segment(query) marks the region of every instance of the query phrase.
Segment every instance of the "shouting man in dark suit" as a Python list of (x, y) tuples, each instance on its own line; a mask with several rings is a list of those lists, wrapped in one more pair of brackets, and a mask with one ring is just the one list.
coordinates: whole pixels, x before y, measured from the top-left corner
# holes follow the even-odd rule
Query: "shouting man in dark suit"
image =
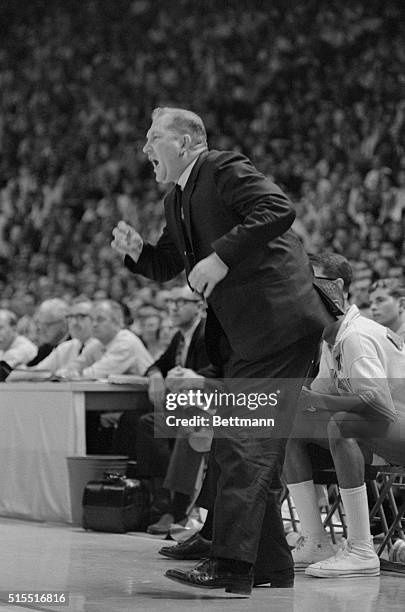
[(293, 582), (291, 553), (286, 542), (274, 492), (279, 489), (279, 475), (301, 385), (317, 349), (323, 328), (331, 320), (312, 284), (312, 270), (301, 244), (291, 229), (295, 214), (287, 198), (277, 186), (255, 169), (247, 158), (236, 152), (208, 150), (205, 127), (200, 117), (186, 109), (159, 108), (154, 111), (144, 150), (151, 162), (158, 182), (176, 184), (164, 199), (166, 226), (156, 245), (145, 243), (135, 229), (121, 221), (114, 230), (112, 246), (123, 255), (125, 264), (131, 271), (159, 281), (169, 280), (185, 269), (190, 286), (207, 299), (206, 343), (208, 351), (215, 349), (219, 335), (224, 334), (231, 348), (224, 369), (225, 378), (235, 381), (236, 386), (249, 379), (284, 381), (277, 410), (273, 411), (274, 427), (258, 436), (223, 428), (215, 446), (215, 458), (220, 470), (214, 514), (214, 532), (211, 559), (189, 571), (168, 570), (167, 577), (191, 586), (210, 588), (225, 588), (227, 592), (250, 595), (254, 572), (271, 578), (278, 572), (278, 582), (284, 577), (287, 585)]

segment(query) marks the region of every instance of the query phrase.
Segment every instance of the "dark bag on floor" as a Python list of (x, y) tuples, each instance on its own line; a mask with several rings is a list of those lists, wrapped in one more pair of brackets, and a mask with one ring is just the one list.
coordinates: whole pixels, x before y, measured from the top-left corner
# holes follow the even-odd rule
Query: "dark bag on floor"
[(83, 521), (82, 526), (86, 529), (105, 532), (122, 533), (129, 531), (138, 531), (144, 529), (148, 520), (149, 498), (149, 491), (145, 482), (135, 479), (130, 479), (118, 474), (105, 473), (103, 479), (99, 481), (91, 481), (86, 485), (83, 495)]

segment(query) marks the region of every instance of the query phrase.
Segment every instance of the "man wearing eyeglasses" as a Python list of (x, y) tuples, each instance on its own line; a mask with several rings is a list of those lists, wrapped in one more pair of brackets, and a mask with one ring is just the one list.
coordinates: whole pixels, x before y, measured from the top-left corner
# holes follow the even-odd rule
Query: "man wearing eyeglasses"
[(111, 374), (126, 374), (143, 375), (153, 361), (142, 341), (132, 332), (124, 327), (123, 311), (120, 305), (112, 300), (102, 300), (93, 306), (91, 318), (93, 337), (97, 339), (100, 343), (84, 351), (72, 362), (70, 375), (77, 378), (81, 377), (94, 380), (107, 378)]
[(63, 376), (64, 371), (68, 370), (74, 360), (82, 353), (86, 353), (86, 351), (99, 351), (100, 357), (102, 353), (102, 345), (97, 339), (93, 337), (93, 328), (91, 316), (92, 306), (92, 302), (79, 297), (69, 308), (66, 318), (68, 327), (68, 331), (71, 339), (61, 343), (44, 359), (33, 368), (47, 370)]
[(68, 304), (63, 300), (59, 298), (52, 298), (46, 300), (41, 303), (35, 315), (35, 321), (37, 326), (40, 343), (36, 357), (27, 364), (29, 367), (37, 365), (51, 353), (53, 349), (61, 343), (71, 338), (68, 332), (66, 316), (68, 311)]

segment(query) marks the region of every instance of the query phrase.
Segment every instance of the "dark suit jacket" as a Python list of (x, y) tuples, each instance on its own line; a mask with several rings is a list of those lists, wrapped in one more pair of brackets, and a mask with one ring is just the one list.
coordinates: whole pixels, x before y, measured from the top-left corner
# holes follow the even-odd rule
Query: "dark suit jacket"
[[(185, 367), (196, 371), (207, 366), (209, 362), (205, 345), (204, 331), (205, 327), (205, 319), (202, 319), (194, 331), (187, 353)], [(163, 354), (148, 369), (146, 373), (153, 369), (158, 368), (162, 373), (165, 378), (169, 370), (175, 367), (177, 350), (181, 336), (181, 332), (177, 332), (173, 337), (169, 345)]]
[(206, 334), (209, 338), (215, 326), (223, 329), (234, 352), (244, 360), (254, 361), (278, 351), (313, 333), (319, 333), (331, 319), (312, 285), (313, 275), (308, 259), (298, 238), (290, 228), (295, 218), (295, 213), (287, 198), (277, 186), (255, 169), (249, 160), (241, 154), (232, 152), (206, 151), (201, 154), (192, 171), (182, 196), (185, 222), (191, 246), (185, 240), (174, 189), (167, 194), (164, 201), (166, 225), (156, 246), (146, 243), (137, 264), (127, 255), (124, 264), (132, 271), (159, 281), (168, 281), (185, 268), (188, 273), (194, 264), (215, 251), (229, 267), (228, 275), (216, 286), (209, 299)]

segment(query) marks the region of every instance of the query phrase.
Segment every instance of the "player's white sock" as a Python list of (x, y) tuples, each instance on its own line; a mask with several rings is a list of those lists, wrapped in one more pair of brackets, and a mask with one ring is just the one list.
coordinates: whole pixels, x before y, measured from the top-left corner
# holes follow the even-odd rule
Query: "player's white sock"
[(317, 492), (313, 480), (309, 480), (297, 483), (288, 484), (288, 488), (293, 498), (301, 526), (301, 533), (305, 536), (315, 540), (321, 540), (325, 537), (325, 533), (322, 522), (320, 513)]
[(360, 541), (369, 542), (371, 537), (369, 519), (369, 512), (366, 485), (364, 484), (359, 487), (342, 489), (344, 488), (340, 488), (340, 492), (346, 516), (348, 532), (348, 540), (352, 542)]

